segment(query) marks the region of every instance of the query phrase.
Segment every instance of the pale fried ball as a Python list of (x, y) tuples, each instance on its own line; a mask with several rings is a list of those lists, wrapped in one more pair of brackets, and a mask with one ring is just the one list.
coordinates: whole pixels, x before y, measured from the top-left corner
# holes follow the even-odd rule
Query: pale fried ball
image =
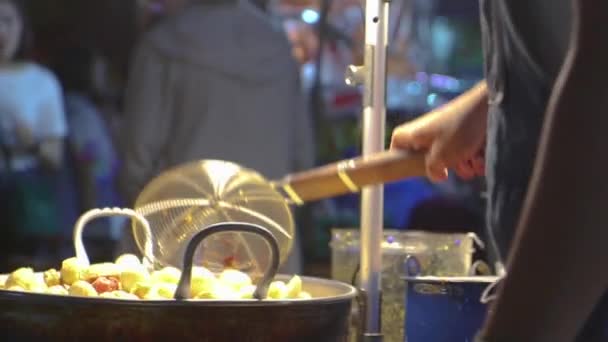
[(219, 277), (219, 281), (222, 287), (229, 287), (233, 291), (239, 291), (242, 287), (247, 286), (252, 284), (252, 280), (247, 274), (237, 270), (231, 269), (226, 269), (221, 273)]
[(218, 281), (213, 273), (203, 268), (201, 269), (193, 269), (191, 281), (191, 292), (194, 297), (203, 292), (209, 292), (213, 291), (213, 288), (217, 285)]
[(68, 291), (64, 286), (60, 285), (56, 285), (49, 287), (46, 291), (47, 294), (60, 295), (68, 295)]
[(62, 262), (62, 266), (60, 272), (63, 283), (70, 285), (81, 279), (81, 273), (88, 267), (85, 263), (75, 257), (70, 258), (66, 259)]
[(113, 292), (106, 292), (99, 294), (99, 297), (104, 298), (116, 299), (115, 294), (114, 296)]
[(80, 280), (75, 282), (69, 287), (68, 294), (72, 296), (92, 297), (96, 297), (99, 295), (98, 294), (93, 286), (89, 283), (85, 281)]
[(286, 284), (282, 281), (276, 281), (271, 283), (268, 290), (267, 297), (269, 299), (286, 299), (288, 295), (288, 289)]
[(153, 282), (158, 283), (163, 283), (178, 284), (181, 276), (181, 271), (174, 267), (166, 267), (160, 270), (152, 272), (151, 276)]
[(130, 268), (131, 267), (138, 267), (142, 265), (140, 260), (136, 255), (132, 254), (122, 254), (115, 260), (115, 264), (126, 267)]
[(81, 275), (81, 279), (86, 280), (92, 280), (101, 277), (113, 277), (118, 278), (121, 272), (121, 268), (117, 265), (113, 263), (96, 263), (98, 264), (93, 264), (88, 267), (84, 269)]
[(44, 293), (47, 291), (48, 287), (44, 282), (42, 279), (36, 279), (36, 281), (30, 284), (27, 290), (36, 293)]
[(286, 285), (287, 289), (287, 298), (298, 298), (299, 293), (302, 291), (302, 281), (300, 277), (296, 275), (294, 275)]
[(239, 299), (253, 299), (254, 292), (256, 291), (256, 286), (254, 285), (248, 285), (241, 288), (238, 293), (239, 297)]
[(175, 292), (177, 288), (177, 285), (168, 283), (161, 283), (163, 284), (159, 284), (155, 285), (156, 292), (157, 292), (159, 296), (165, 299), (173, 299), (174, 297)]
[(44, 272), (43, 277), (44, 281), (48, 287), (51, 287), (56, 285), (60, 285), (61, 281), (61, 275), (57, 270), (52, 268)]
[(129, 268), (122, 271), (120, 275), (121, 288), (130, 293), (137, 283), (149, 282), (151, 278), (149, 274), (142, 266), (138, 268)]
[(176, 291), (177, 285), (168, 283), (155, 283), (143, 297), (143, 299), (148, 300), (162, 300), (173, 299), (175, 291)]
[(151, 290), (154, 284), (150, 281), (142, 281), (144, 282), (139, 282), (135, 283), (135, 284), (129, 292), (137, 296), (138, 298), (143, 299), (146, 297)]
[(16, 270), (10, 274), (6, 281), (5, 286), (8, 289), (15, 286), (20, 287), (28, 291), (37, 281), (36, 277), (32, 268), (24, 267), (25, 268), (20, 268)]
[(136, 295), (120, 290), (118, 291), (111, 292), (117, 297), (115, 298), (124, 299), (137, 300), (139, 299)]
[(226, 300), (232, 300), (239, 299), (240, 294), (232, 288), (223, 286), (219, 282), (209, 291), (205, 291), (198, 294), (194, 299), (205, 299)]

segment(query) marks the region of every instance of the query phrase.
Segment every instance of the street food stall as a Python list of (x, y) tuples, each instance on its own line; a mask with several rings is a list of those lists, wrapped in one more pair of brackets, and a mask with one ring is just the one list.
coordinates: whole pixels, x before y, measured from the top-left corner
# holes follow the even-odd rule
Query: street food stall
[[(363, 8), (359, 2), (271, 2), (270, 10), (283, 18), (288, 31), (294, 24), (315, 26), (320, 54), (302, 65), (303, 83), (310, 92), (320, 140), (319, 167), (273, 180), (228, 161), (209, 160), (193, 161), (161, 173), (144, 188), (133, 208), (94, 209), (81, 216), (74, 229), (74, 255), (52, 270), (34, 270), (26, 265), (0, 278), (0, 333), (12, 339), (104, 340), (265, 341), (384, 341), (433, 342), (469, 340), (481, 325), (492, 287), (498, 279), (484, 262), (475, 259), (475, 251), (486, 247), (470, 227), (460, 227), (461, 233), (446, 233), (398, 229), (405, 227), (408, 215), (401, 212), (405, 202), (416, 203), (442, 191), (424, 180), (424, 156), (413, 152), (386, 151), (386, 130), (436, 107), (467, 89), (481, 75), (474, 30), (461, 23), (476, 17), (463, 6), (455, 8), (442, 1), (405, 1), (392, 3), (368, 0)], [(322, 245), (331, 256), (331, 279), (276, 273), (289, 254), (295, 232), (292, 207), (315, 201), (327, 201), (335, 216), (327, 220)], [(82, 241), (82, 231), (96, 218), (115, 215), (129, 217), (141, 256), (126, 254), (113, 261), (92, 264)], [(344, 226), (335, 217), (355, 217)]]

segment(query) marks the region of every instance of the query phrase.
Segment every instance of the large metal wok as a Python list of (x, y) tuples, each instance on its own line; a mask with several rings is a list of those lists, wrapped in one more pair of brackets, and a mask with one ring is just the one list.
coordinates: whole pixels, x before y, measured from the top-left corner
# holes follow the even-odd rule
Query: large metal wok
[(183, 341), (238, 342), (244, 341), (269, 342), (347, 341), (351, 303), (357, 291), (351, 286), (339, 282), (302, 276), (303, 289), (312, 295), (312, 299), (274, 300), (191, 300), (189, 294), (193, 255), (200, 243), (211, 235), (232, 231), (258, 235), (267, 242), (271, 253), (271, 264), (257, 284), (255, 298), (264, 298), (269, 285), (273, 278), (284, 281), (288, 276), (275, 275), (279, 264), (278, 243), (266, 228), (250, 224), (238, 223), (222, 223), (205, 228), (191, 238), (184, 254), (183, 271), (173, 300), (143, 301), (89, 297), (78, 297), (18, 292), (0, 290), (0, 335), (3, 341)]

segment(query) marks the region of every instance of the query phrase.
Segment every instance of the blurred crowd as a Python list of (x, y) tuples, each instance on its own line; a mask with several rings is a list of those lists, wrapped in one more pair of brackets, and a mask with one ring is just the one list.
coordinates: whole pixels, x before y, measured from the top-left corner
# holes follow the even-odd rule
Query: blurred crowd
[[(123, 205), (115, 184), (120, 158), (117, 152), (121, 128), (118, 102), (109, 83), (109, 66), (104, 56), (96, 51), (94, 47), (83, 44), (57, 53), (56, 62), (51, 65), (42, 65), (36, 57), (37, 46), (26, 2), (5, 0), (0, 2), (0, 142), (2, 149), (0, 164), (3, 236), (1, 240), (3, 268), (25, 263), (35, 265), (47, 262), (54, 262), (72, 252), (70, 248), (71, 231), (80, 213), (91, 208)], [(95, 223), (98, 228), (89, 237), (102, 241), (97, 246), (116, 238), (120, 222), (108, 218)]]
[[(0, 143), (2, 150), (0, 161), (2, 226), (1, 251), (3, 272), (23, 263), (38, 266), (55, 263), (70, 254), (72, 229), (79, 215), (90, 208), (132, 206), (145, 184), (164, 169), (190, 160), (214, 158), (234, 161), (257, 170), (270, 177), (278, 177), (296, 169), (308, 168), (313, 165), (314, 151), (310, 117), (300, 81), (298, 60), (303, 63), (314, 47), (301, 45), (311, 39), (287, 29), (267, 12), (265, 3), (237, 0), (199, 1), (193, 0), (137, 1), (135, 22), (139, 29), (123, 86), (112, 83), (110, 64), (93, 42), (81, 42), (62, 49), (44, 63), (40, 61), (27, 1), (0, 0)], [(92, 251), (103, 257), (134, 247), (128, 242), (119, 243), (125, 221), (107, 218), (95, 221), (85, 234)]]

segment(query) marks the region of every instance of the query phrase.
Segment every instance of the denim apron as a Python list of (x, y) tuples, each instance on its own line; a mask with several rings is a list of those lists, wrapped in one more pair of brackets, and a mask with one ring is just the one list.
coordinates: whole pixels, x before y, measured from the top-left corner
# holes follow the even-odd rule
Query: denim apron
[(487, 218), (489, 239), (498, 260), (506, 258), (514, 233), (531, 175), (542, 125), (544, 113), (550, 93), (552, 81), (528, 53), (511, 20), (509, 11), (504, 0), (481, 0), (481, 18), (482, 34), (485, 58), (485, 72), (489, 90), (488, 141), (486, 150), (488, 199)]

